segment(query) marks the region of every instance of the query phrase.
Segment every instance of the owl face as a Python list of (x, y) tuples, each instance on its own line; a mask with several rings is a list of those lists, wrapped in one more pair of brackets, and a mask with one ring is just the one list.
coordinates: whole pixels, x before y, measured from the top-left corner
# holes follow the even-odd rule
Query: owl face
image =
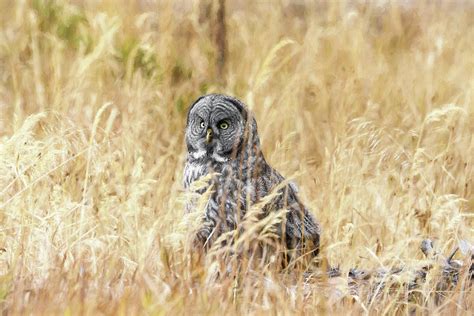
[(229, 160), (241, 144), (246, 122), (246, 111), (243, 105), (236, 99), (222, 95), (207, 95), (198, 99), (191, 107), (188, 112), (186, 132), (186, 141), (189, 153), (194, 159), (209, 158), (219, 162), (224, 162)]

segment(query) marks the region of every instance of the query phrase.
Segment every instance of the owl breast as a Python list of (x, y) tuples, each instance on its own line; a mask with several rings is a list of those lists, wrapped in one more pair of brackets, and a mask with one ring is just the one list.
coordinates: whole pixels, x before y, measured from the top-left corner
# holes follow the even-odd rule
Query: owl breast
[(184, 187), (185, 189), (189, 189), (191, 184), (196, 181), (200, 178), (208, 174), (208, 169), (206, 164), (204, 164), (196, 162), (190, 162), (188, 161), (185, 166), (184, 175)]

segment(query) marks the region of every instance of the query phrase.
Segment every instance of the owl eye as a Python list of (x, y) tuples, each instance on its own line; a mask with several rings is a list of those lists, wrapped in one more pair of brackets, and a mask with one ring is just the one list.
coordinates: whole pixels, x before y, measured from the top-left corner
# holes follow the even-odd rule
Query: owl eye
[(226, 121), (221, 121), (218, 125), (219, 129), (223, 129), (224, 130), (228, 128), (229, 127), (229, 123)]
[(200, 126), (202, 128), (206, 127), (205, 126), (205, 122), (203, 121), (201, 121)]

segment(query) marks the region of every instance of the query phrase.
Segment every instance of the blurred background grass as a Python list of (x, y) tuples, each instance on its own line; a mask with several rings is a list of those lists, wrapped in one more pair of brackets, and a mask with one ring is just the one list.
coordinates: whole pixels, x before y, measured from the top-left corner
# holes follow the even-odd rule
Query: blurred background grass
[(442, 306), (435, 306), (431, 300), (436, 272), (420, 292), (423, 299), (413, 302), (388, 292), (376, 303), (350, 295), (342, 279), (309, 288), (267, 271), (264, 275), (248, 272), (241, 284), (230, 280), (213, 281), (212, 264), (196, 265), (186, 252), (187, 225), (183, 220), (182, 168), (185, 150), (183, 140), (186, 109), (200, 94), (215, 92), (227, 93), (242, 99), (256, 115), (265, 155), (273, 166), (298, 183), (303, 199), (323, 225), (323, 257), (346, 272), (354, 266), (372, 268), (420, 263), (423, 258), (418, 249), (421, 239), (433, 236), (441, 252), (448, 252), (459, 239), (473, 240), (474, 74), (474, 6), (472, 1), (316, 1), (47, 1), (0, 1), (0, 8), (0, 300), (4, 313), (142, 314), (147, 313), (224, 313), (401, 312), (418, 305), (420, 311), (439, 312), (453, 310), (466, 314), (474, 305), (473, 294), (456, 287)]

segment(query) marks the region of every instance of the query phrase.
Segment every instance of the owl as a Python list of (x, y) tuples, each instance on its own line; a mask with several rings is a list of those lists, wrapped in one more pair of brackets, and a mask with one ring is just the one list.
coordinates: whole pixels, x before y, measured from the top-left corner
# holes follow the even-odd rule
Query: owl
[[(250, 207), (272, 193), (274, 197), (264, 206), (263, 216), (283, 209), (287, 210), (286, 218), (276, 229), (277, 235), (284, 247), (289, 250), (304, 250), (315, 255), (319, 252), (320, 227), (309, 211), (298, 198), (296, 185), (286, 181), (282, 175), (267, 163), (261, 149), (256, 120), (244, 104), (236, 98), (220, 94), (209, 94), (198, 98), (188, 109), (185, 137), (187, 149), (187, 157), (184, 170), (184, 186), (188, 191), (193, 182), (204, 176), (209, 175), (210, 194), (204, 212), (201, 226), (194, 240), (206, 249), (222, 234), (236, 229)], [(186, 209), (193, 209), (194, 205), (190, 202)]]

